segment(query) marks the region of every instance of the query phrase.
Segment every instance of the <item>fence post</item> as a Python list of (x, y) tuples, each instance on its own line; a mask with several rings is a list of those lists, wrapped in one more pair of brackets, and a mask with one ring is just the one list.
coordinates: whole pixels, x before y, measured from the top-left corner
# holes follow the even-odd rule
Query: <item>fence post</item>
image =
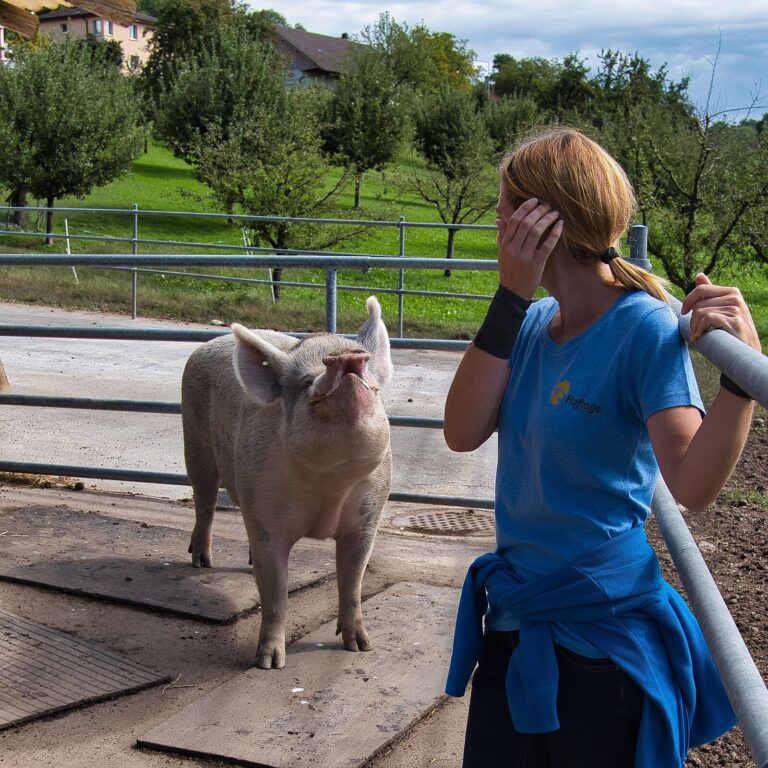
[(647, 240), (648, 230), (646, 225), (632, 225), (629, 230), (629, 235), (628, 239), (629, 243), (630, 253), (628, 261), (637, 266), (650, 272), (653, 266), (647, 256)]
[(6, 391), (10, 389), (10, 384), (7, 377), (1, 359), (0, 362), (0, 392)]
[(330, 333), (336, 333), (337, 311), (337, 271), (333, 268), (326, 268), (326, 330)]
[[(399, 273), (398, 312), (398, 323), (397, 334), (398, 338), (403, 338), (404, 334), (403, 326), (404, 322), (404, 278), (405, 270), (400, 268)], [(399, 224), (399, 257), (405, 257), (405, 216), (400, 215)]]
[[(133, 203), (132, 227), (131, 250), (132, 255), (138, 255), (138, 203)], [(136, 319), (137, 315), (137, 282), (138, 272), (135, 266), (132, 271), (132, 289), (131, 312), (132, 319)]]

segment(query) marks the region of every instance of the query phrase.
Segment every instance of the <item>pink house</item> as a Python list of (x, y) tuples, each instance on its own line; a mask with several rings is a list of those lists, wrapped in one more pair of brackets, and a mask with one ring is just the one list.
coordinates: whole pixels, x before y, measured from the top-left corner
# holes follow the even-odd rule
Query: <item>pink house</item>
[(49, 36), (62, 35), (71, 35), (75, 37), (85, 37), (89, 35), (104, 40), (113, 40), (121, 44), (124, 58), (124, 68), (129, 71), (138, 71), (146, 62), (149, 54), (148, 44), (152, 37), (157, 23), (157, 18), (138, 12), (132, 24), (122, 25), (85, 10), (74, 8), (67, 8), (38, 14), (40, 28), (40, 32)]

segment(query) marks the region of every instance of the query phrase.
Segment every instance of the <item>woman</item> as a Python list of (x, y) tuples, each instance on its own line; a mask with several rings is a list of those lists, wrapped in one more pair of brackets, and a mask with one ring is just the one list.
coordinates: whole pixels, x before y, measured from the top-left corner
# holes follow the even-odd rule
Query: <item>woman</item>
[[(476, 664), (464, 752), (464, 768), (499, 766), (565, 768), (681, 768), (689, 746), (712, 740), (733, 725), (734, 717), (696, 622), (678, 594), (660, 578), (657, 559), (643, 532), (659, 470), (674, 497), (694, 513), (711, 503), (726, 481), (745, 445), (754, 402), (725, 376), (705, 418), (687, 351), (660, 280), (623, 260), (616, 250), (636, 208), (632, 189), (622, 169), (601, 147), (577, 131), (560, 127), (529, 138), (503, 160), (497, 212), (499, 287), (481, 329), (459, 365), (446, 401), (444, 435), (451, 450), (473, 451), (499, 429), (496, 491), (497, 550), (472, 564), (462, 594), (447, 693), (461, 696)], [(692, 342), (710, 328), (724, 329), (759, 350), (759, 337), (738, 289), (715, 286), (700, 274), (681, 311), (691, 314)], [(539, 285), (550, 297), (530, 303)]]

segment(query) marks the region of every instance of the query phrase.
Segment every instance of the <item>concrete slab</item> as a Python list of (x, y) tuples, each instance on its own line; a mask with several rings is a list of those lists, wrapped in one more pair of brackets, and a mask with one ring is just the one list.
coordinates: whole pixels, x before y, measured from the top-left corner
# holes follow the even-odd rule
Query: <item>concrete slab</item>
[(287, 667), (281, 671), (253, 669), (234, 678), (139, 739), (138, 746), (233, 762), (248, 766), (350, 768), (363, 765), (430, 712), (444, 698), (443, 688), (450, 652), (454, 616), (459, 590), (412, 583), (399, 583), (363, 603), (365, 622), (375, 646), (371, 652), (354, 654), (344, 651), (335, 633), (335, 620), (288, 647)]
[[(257, 608), (259, 595), (248, 561), (248, 543), (214, 536), (214, 569), (192, 568), (187, 551), (190, 534), (176, 529), (72, 510), (40, 506), (33, 506), (0, 512), (0, 579), (48, 587), (70, 593), (107, 599), (217, 622), (227, 622)], [(315, 546), (308, 542), (299, 542), (292, 552), (289, 567), (289, 591), (300, 589), (328, 578), (335, 573), (333, 548)]]
[(142, 689), (171, 679), (132, 662), (65, 634), (0, 610), (0, 667), (3, 671), (4, 684), (0, 688), (0, 730), (36, 718)]

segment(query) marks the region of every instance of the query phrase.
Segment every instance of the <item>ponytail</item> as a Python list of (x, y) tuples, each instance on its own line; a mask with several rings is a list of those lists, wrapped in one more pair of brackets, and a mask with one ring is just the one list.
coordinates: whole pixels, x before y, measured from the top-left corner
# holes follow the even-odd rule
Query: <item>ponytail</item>
[(615, 283), (622, 286), (628, 290), (642, 290), (665, 303), (669, 303), (668, 296), (665, 288), (668, 284), (667, 280), (660, 278), (622, 258), (618, 257), (611, 260), (608, 265)]

